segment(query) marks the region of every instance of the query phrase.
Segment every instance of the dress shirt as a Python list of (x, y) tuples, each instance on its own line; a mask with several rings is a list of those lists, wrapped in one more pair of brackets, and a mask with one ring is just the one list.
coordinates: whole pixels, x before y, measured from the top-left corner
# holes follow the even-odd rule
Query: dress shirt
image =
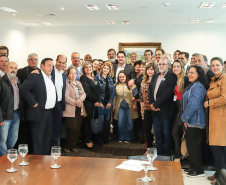
[(75, 65), (71, 64), (71, 66), (74, 66), (77, 68), (77, 74), (78, 72), (76, 79), (78, 81), (80, 81), (80, 77), (82, 72), (82, 66), (80, 64), (79, 67), (76, 67)]
[(4, 76), (6, 74), (0, 70), (0, 77)]
[(63, 78), (62, 73), (63, 73), (62, 69), (61, 71), (57, 71), (59, 70), (54, 66), (55, 76), (55, 85), (57, 93), (58, 102), (60, 102), (62, 100), (62, 96), (63, 82)]
[(41, 72), (43, 76), (46, 88), (46, 94), (47, 94), (46, 98), (47, 96), (46, 100), (45, 109), (50, 109), (54, 108), (54, 107), (56, 103), (56, 90), (54, 85), (51, 79), (51, 75), (47, 76), (41, 69)]
[(126, 62), (121, 68), (119, 65), (119, 63), (116, 71), (116, 76), (115, 79), (117, 83), (118, 81), (118, 75), (121, 70), (125, 70), (124, 69), (126, 65)]
[(19, 89), (17, 83), (18, 85), (18, 77), (16, 76), (14, 77), (15, 83), (13, 81), (12, 77), (10, 77), (7, 73), (7, 76), (10, 81), (13, 88), (14, 94), (14, 110), (17, 110), (19, 106)]
[(156, 84), (154, 92), (154, 100), (156, 100), (156, 96), (157, 92), (162, 80), (164, 80), (164, 78), (168, 71), (166, 72), (161, 76), (159, 73), (159, 76), (156, 82)]

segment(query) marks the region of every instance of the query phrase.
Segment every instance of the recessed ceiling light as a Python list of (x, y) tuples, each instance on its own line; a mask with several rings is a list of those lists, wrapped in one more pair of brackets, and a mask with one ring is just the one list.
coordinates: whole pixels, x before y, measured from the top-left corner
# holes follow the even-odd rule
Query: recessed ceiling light
[(61, 10), (64, 10), (64, 7), (61, 7)]
[(0, 10), (7, 12), (19, 12), (15, 10), (7, 7), (0, 7)]
[(107, 21), (108, 24), (117, 24), (113, 21)]
[(222, 7), (225, 8), (226, 8), (226, 3), (224, 3)]
[(36, 22), (26, 22), (26, 24), (32, 25), (36, 26), (41, 24), (37, 22)]
[(164, 3), (161, 3), (165, 6), (169, 6), (171, 4), (168, 2)]
[(130, 24), (130, 22), (128, 21), (124, 21), (121, 23), (126, 24)]
[(193, 23), (199, 23), (199, 20), (191, 20), (188, 22)]
[(119, 10), (119, 7), (116, 5), (106, 5), (106, 7), (110, 10)]
[(201, 4), (199, 8), (212, 8), (214, 6), (215, 2), (205, 2), (201, 3)]
[(215, 19), (210, 19), (205, 21), (207, 23), (214, 23), (215, 21)]
[(90, 10), (100, 10), (100, 8), (98, 6), (94, 5), (86, 5), (84, 6)]
[(16, 16), (16, 14), (14, 13), (11, 15)]

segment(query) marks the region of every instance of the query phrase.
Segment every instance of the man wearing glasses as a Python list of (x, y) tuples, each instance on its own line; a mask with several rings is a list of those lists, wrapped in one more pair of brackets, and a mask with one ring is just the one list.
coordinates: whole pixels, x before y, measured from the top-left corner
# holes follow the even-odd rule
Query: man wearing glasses
[(154, 134), (155, 134), (156, 142), (156, 146), (158, 154), (159, 155), (163, 155), (170, 156), (171, 154), (171, 143), (172, 137), (171, 133), (172, 127), (173, 109), (173, 105), (174, 89), (176, 85), (177, 78), (176, 75), (168, 71), (170, 66), (170, 62), (168, 58), (164, 57), (162, 57), (159, 61), (158, 65), (159, 73), (157, 73), (153, 75), (151, 83), (149, 87), (149, 98), (150, 106), (153, 112)]
[(82, 70), (82, 66), (80, 64), (80, 54), (77, 52), (73, 52), (71, 55), (71, 59), (72, 63), (71, 66), (75, 66), (77, 69), (78, 74), (77, 75), (76, 80), (79, 81), (80, 81), (80, 78)]

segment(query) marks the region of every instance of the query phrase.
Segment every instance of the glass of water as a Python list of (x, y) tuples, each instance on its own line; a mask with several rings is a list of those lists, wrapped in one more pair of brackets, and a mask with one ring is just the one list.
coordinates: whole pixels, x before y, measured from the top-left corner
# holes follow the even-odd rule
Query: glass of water
[(150, 167), (150, 164), (148, 164), (142, 163), (142, 166), (145, 172), (145, 177), (142, 177), (141, 180), (145, 182), (148, 182), (153, 180), (151, 178), (147, 176), (147, 173)]
[(20, 144), (18, 148), (18, 153), (22, 156), (23, 160), (21, 163), (18, 164), (21, 166), (25, 166), (29, 165), (29, 163), (24, 161), (24, 159), (26, 155), (28, 152), (28, 145), (26, 144)]
[(150, 163), (150, 167), (149, 170), (154, 171), (158, 169), (155, 167), (153, 167), (153, 163), (154, 161), (157, 157), (157, 149), (155, 148), (148, 148), (147, 151), (147, 157)]
[(55, 164), (50, 166), (51, 168), (56, 169), (62, 167), (59, 165), (57, 165), (57, 160), (59, 156), (60, 158), (61, 154), (61, 147), (59, 146), (55, 146), (51, 147), (51, 155), (54, 159), (55, 160)]
[(6, 170), (6, 172), (12, 173), (17, 171), (18, 170), (14, 168), (13, 165), (14, 161), (17, 159), (18, 155), (17, 150), (15, 149), (9, 149), (8, 152), (7, 157), (11, 163), (11, 168)]

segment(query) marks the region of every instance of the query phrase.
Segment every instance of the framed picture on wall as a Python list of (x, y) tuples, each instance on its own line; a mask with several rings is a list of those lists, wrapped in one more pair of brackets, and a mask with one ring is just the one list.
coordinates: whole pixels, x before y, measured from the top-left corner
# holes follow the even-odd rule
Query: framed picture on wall
[(119, 43), (119, 51), (124, 51), (126, 54), (126, 59), (127, 63), (130, 63), (130, 54), (133, 52), (135, 52), (138, 56), (137, 60), (140, 60), (145, 61), (144, 52), (144, 51), (149, 49), (153, 51), (153, 55), (155, 53), (156, 49), (161, 49), (161, 43), (159, 42), (145, 42), (143, 43)]

